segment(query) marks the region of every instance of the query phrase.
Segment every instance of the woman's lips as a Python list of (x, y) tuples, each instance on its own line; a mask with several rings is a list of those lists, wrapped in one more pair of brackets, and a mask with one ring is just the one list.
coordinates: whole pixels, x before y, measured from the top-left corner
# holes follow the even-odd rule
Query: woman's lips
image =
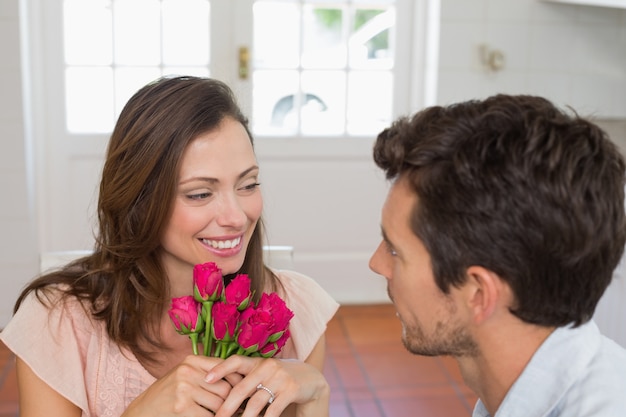
[(242, 242), (242, 236), (232, 239), (217, 240), (209, 239), (201, 239), (201, 241), (206, 248), (211, 252), (219, 256), (226, 257), (235, 255), (239, 253), (243, 247)]

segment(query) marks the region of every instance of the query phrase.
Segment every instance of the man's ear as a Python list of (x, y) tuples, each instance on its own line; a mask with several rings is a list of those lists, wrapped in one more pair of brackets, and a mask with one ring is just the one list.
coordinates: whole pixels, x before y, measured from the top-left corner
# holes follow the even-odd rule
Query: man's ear
[(496, 312), (498, 305), (502, 303), (503, 289), (503, 283), (497, 274), (481, 266), (472, 266), (467, 269), (467, 280), (464, 286), (465, 299), (475, 324), (480, 324), (489, 318)]

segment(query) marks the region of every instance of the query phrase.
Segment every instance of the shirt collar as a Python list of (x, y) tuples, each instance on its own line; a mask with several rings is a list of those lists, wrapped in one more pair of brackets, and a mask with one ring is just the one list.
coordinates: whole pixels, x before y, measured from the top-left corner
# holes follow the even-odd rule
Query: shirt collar
[[(497, 411), (496, 416), (503, 415), (512, 417), (545, 416), (550, 410), (554, 409), (569, 387), (574, 384), (580, 374), (588, 365), (601, 342), (600, 333), (595, 323), (591, 321), (576, 328), (569, 326), (557, 328), (544, 342), (535, 353), (528, 364), (509, 390)], [(491, 417), (479, 398), (473, 413), (473, 417)]]

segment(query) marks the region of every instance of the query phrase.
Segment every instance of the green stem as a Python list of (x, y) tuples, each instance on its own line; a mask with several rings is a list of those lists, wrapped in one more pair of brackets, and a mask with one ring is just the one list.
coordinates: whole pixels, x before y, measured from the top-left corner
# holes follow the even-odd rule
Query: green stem
[(188, 335), (191, 340), (192, 342), (192, 347), (194, 355), (198, 355), (198, 334), (196, 333), (192, 333)]
[(235, 353), (237, 351), (239, 347), (237, 344), (238, 343), (231, 343), (228, 347), (226, 357), (228, 357)]
[(203, 310), (205, 322), (205, 327), (204, 338), (203, 342), (204, 352), (203, 352), (205, 356), (210, 356), (212, 351), (213, 346), (212, 327), (213, 329), (212, 320), (212, 313), (211, 313), (213, 302), (209, 301), (203, 303)]
[(228, 347), (227, 343), (223, 342), (220, 342), (221, 348), (220, 358), (222, 359), (226, 359), (228, 356)]

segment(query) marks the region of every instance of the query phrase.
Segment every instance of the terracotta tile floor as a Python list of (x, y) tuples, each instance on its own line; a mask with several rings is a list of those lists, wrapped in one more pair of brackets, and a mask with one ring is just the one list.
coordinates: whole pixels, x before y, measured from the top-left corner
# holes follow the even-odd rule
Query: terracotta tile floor
[(401, 342), (401, 326), (395, 315), (395, 309), (389, 304), (382, 305), (342, 306), (329, 325), (327, 336), (327, 358), (325, 374), (331, 386), (331, 417), (402, 417), (409, 416), (442, 417), (470, 416), (476, 397), (463, 383), (455, 361), (450, 358), (431, 358), (412, 355), (406, 351)]
[[(328, 355), (325, 372), (332, 389), (331, 400), (331, 417), (402, 417), (409, 416), (442, 417), (470, 416), (476, 398), (462, 382), (456, 363), (451, 358), (429, 358), (412, 355), (405, 350), (400, 340), (401, 328), (392, 305), (343, 305), (330, 324), (327, 337)], [(18, 417), (16, 382), (13, 355), (0, 343), (0, 417)]]

